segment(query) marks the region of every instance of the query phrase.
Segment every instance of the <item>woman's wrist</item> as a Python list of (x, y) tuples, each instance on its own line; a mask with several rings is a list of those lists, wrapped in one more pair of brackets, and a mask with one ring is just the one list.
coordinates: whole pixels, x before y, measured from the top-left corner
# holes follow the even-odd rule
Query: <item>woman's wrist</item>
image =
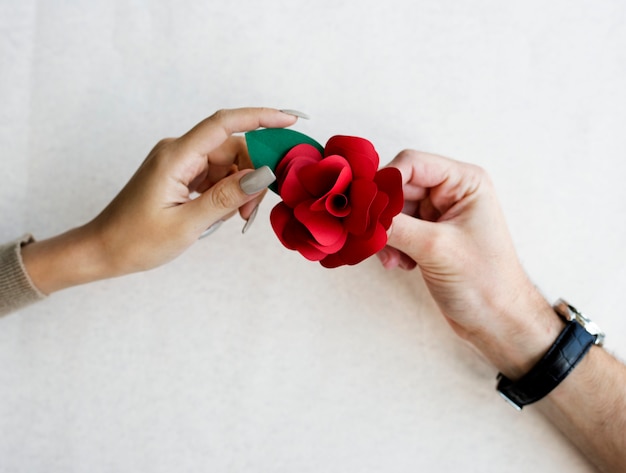
[(48, 239), (34, 242), (22, 248), (22, 259), (27, 272), (33, 283), (42, 293), (49, 294), (70, 287), (110, 277), (106, 258), (98, 237), (90, 225), (85, 225)]

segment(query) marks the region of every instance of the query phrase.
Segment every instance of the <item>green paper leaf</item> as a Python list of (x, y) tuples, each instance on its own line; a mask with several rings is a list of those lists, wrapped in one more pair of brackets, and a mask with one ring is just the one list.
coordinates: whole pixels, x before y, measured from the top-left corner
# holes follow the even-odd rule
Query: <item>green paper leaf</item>
[[(255, 168), (264, 166), (268, 166), (274, 171), (280, 161), (290, 149), (299, 144), (309, 144), (315, 147), (323, 154), (324, 149), (318, 142), (308, 136), (290, 129), (274, 128), (264, 129), (256, 130), (245, 133), (245, 137), (250, 157)], [(270, 186), (271, 190), (277, 193), (276, 182)]]

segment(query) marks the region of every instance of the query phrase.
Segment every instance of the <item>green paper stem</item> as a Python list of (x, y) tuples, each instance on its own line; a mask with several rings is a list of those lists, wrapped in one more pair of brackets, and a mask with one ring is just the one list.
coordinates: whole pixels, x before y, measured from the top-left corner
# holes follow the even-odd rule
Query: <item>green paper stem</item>
[[(274, 172), (280, 161), (290, 149), (299, 144), (309, 144), (315, 147), (323, 154), (324, 148), (316, 141), (308, 136), (290, 129), (277, 128), (264, 129), (256, 130), (245, 133), (245, 137), (250, 157), (255, 168), (266, 166), (270, 167)], [(276, 182), (268, 187), (274, 192), (278, 193)]]

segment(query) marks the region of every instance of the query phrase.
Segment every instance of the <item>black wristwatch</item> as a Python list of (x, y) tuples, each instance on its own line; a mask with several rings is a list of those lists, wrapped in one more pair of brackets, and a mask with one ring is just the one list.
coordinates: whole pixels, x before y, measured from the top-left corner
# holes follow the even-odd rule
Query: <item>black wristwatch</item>
[(556, 313), (566, 322), (566, 326), (552, 346), (539, 362), (523, 377), (514, 382), (500, 373), (498, 377), (497, 389), (501, 396), (519, 411), (524, 406), (540, 400), (554, 389), (567, 376), (593, 345), (603, 346), (605, 335), (597, 325), (564, 300), (560, 298), (553, 307)]

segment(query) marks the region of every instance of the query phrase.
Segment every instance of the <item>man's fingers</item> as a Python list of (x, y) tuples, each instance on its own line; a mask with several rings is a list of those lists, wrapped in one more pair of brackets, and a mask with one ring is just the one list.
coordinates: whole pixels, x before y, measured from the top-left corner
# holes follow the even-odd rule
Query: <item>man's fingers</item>
[(488, 180), (486, 174), (480, 167), (436, 155), (410, 150), (405, 150), (398, 154), (389, 165), (398, 168), (402, 174), (405, 201), (422, 201), (428, 197), (432, 210), (429, 215), (444, 214), (455, 204), (475, 191)]
[[(402, 174), (403, 184), (411, 186), (420, 189), (426, 189), (438, 186), (444, 182), (448, 178), (450, 167), (454, 162), (453, 160), (440, 156), (413, 150), (404, 150), (397, 155), (389, 164), (389, 166), (398, 168)], [(407, 196), (416, 200), (424, 197), (414, 196)]]
[(387, 246), (377, 253), (377, 256), (385, 269), (393, 269), (398, 267), (405, 270), (410, 270), (416, 268), (416, 263), (413, 259), (403, 252), (390, 246)]
[(292, 125), (297, 121), (297, 117), (269, 108), (243, 108), (239, 109), (220, 110), (197, 125), (179, 139), (180, 144), (186, 151), (204, 155), (208, 155), (228, 139), (233, 133), (249, 131), (260, 127), (273, 128), (280, 128)]

